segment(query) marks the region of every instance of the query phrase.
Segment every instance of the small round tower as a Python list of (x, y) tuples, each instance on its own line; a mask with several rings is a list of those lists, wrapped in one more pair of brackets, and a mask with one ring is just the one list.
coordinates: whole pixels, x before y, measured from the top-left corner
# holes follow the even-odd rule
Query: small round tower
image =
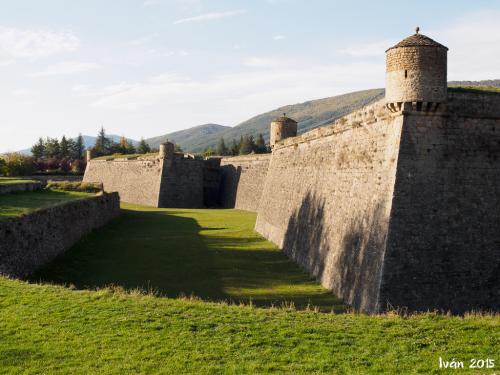
[(402, 109), (405, 103), (411, 103), (413, 109), (422, 111), (435, 110), (439, 105), (447, 101), (447, 54), (448, 48), (426, 36), (419, 33), (418, 26), (415, 34), (403, 40), (386, 51), (386, 102), (389, 109), (394, 112)]
[(165, 142), (160, 144), (159, 149), (159, 154), (160, 158), (167, 158), (169, 159), (173, 157), (174, 153), (175, 145), (172, 143), (168, 141)]
[(278, 142), (284, 139), (289, 137), (293, 137), (297, 136), (297, 122), (283, 114), (283, 116), (275, 119), (271, 122), (270, 136), (270, 146), (273, 147)]

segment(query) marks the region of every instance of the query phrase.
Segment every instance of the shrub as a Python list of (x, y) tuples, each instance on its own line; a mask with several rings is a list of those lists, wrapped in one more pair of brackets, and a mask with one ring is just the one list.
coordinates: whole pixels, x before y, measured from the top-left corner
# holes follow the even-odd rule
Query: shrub
[(77, 191), (82, 192), (97, 193), (102, 191), (103, 187), (101, 183), (85, 183), (81, 182), (63, 181), (53, 181), (49, 180), (46, 187), (47, 189), (56, 190)]
[(66, 159), (64, 159), (59, 162), (59, 167), (61, 171), (65, 172), (69, 172), (71, 169), (71, 162)]
[(7, 153), (3, 155), (6, 166), (6, 176), (23, 176), (32, 174), (35, 170), (35, 166), (33, 158), (19, 153)]
[(6, 161), (2, 158), (0, 158), (0, 176), (8, 175), (7, 174), (7, 165)]
[(86, 162), (83, 160), (74, 160), (71, 165), (71, 170), (76, 173), (80, 173), (79, 174), (84, 172), (86, 167)]

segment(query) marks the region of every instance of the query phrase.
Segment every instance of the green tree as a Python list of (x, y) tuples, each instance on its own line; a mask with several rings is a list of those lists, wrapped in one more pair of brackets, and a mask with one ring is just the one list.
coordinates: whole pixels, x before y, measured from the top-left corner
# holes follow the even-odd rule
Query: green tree
[(5, 164), (4, 168), (7, 176), (24, 176), (32, 174), (35, 170), (34, 159), (31, 157), (17, 153), (5, 153), (3, 157)]
[(69, 143), (68, 140), (64, 135), (63, 135), (59, 144), (60, 148), (60, 152), (59, 154), (60, 158), (65, 159), (67, 159), (71, 157), (70, 141)]
[(217, 154), (223, 156), (228, 154), (229, 152), (229, 151), (225, 144), (224, 138), (221, 137), (217, 147)]
[(243, 139), (239, 152), (240, 155), (244, 155), (249, 154), (253, 152), (255, 148), (255, 143), (253, 137), (254, 136), (245, 136)]
[(151, 149), (149, 145), (144, 139), (142, 137), (137, 148), (137, 152), (140, 154), (145, 154), (151, 152)]
[(73, 145), (72, 150), (72, 158), (76, 160), (78, 160), (83, 159), (85, 147), (83, 137), (80, 133), (76, 139), (76, 140)]
[(7, 165), (6, 161), (2, 158), (0, 158), (0, 176), (4, 176), (7, 175), (8, 172)]
[(208, 157), (214, 155), (215, 153), (214, 149), (212, 147), (208, 147), (208, 149), (207, 147), (203, 153), (203, 156), (206, 157)]
[(178, 144), (174, 144), (174, 152), (178, 153), (182, 153), (184, 152), (182, 148)]
[(230, 149), (230, 151), (231, 155), (235, 156), (239, 154), (239, 146), (235, 139), (233, 139), (232, 142)]
[(33, 156), (36, 160), (43, 158), (45, 154), (45, 143), (42, 137), (40, 137), (36, 144), (33, 145), (31, 149), (31, 152)]
[(127, 138), (123, 137), (121, 137), (118, 148), (118, 152), (124, 154), (134, 154), (136, 151), (135, 147), (133, 145)]
[(93, 148), (94, 154), (97, 156), (107, 155), (112, 151), (110, 150), (115, 148), (116, 147), (112, 147), (112, 141), (108, 138), (106, 136), (104, 127), (100, 127), (102, 128), (100, 129), (97, 137), (96, 142)]
[(264, 138), (262, 134), (263, 133), (259, 133), (257, 140), (255, 143), (255, 151), (258, 153), (264, 153), (268, 150), (267, 149)]
[(60, 157), (60, 146), (59, 141), (55, 138), (51, 138), (47, 137), (45, 144), (45, 157), (49, 159), (59, 159)]

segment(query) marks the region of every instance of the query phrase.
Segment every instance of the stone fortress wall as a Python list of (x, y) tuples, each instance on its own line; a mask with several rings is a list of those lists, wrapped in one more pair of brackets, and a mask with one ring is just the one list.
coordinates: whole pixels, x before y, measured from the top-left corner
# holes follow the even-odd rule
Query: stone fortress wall
[(378, 295), (391, 208), (402, 123), (402, 117), (392, 117), (382, 101), (338, 120), (333, 125), (317, 129), (294, 138), (290, 138), (275, 146), (261, 200), (255, 229), (280, 247), (290, 257), (347, 303), (363, 311), (374, 312), (378, 310)]
[(144, 157), (133, 160), (121, 159), (105, 160), (93, 159), (88, 162), (83, 180), (84, 183), (89, 182), (101, 182), (105, 191), (110, 192), (119, 192), (121, 201), (152, 206), (157, 206), (159, 201), (159, 193), (164, 161), (161, 157)]
[(60, 205), (38, 210), (24, 216), (10, 219), (0, 222), (0, 269), (0, 274), (12, 277), (27, 277), (39, 268), (67, 250), (85, 235), (94, 229), (101, 227), (111, 220), (119, 215), (120, 211), (118, 194), (113, 194), (100, 194), (96, 196), (75, 200)]
[[(217, 181), (221, 181), (218, 201), (222, 207), (242, 209), (257, 212), (256, 231), (276, 244), (291, 258), (347, 303), (363, 312), (376, 313), (392, 307), (406, 307), (412, 310), (441, 310), (459, 312), (481, 309), (500, 310), (500, 111), (500, 94), (446, 90), (446, 47), (417, 33), (388, 50), (386, 98), (337, 120), (331, 125), (315, 129), (296, 138), (293, 128), (275, 134), (272, 154), (222, 158), (219, 167), (212, 160), (159, 158), (157, 169), (142, 165), (137, 173), (131, 161), (129, 172), (121, 174), (118, 167), (108, 173), (120, 179), (117, 189), (123, 184), (129, 189), (139, 186), (130, 175), (145, 173), (150, 176), (151, 204), (167, 207), (207, 206), (207, 196), (217, 196)], [(89, 175), (104, 162), (92, 162), (88, 168)], [(284, 129), (289, 120), (284, 116), (278, 120)], [(128, 192), (120, 192), (125, 202)]]
[(262, 195), (271, 158), (271, 154), (258, 154), (256, 155), (250, 155), (227, 158), (223, 158), (221, 162), (222, 176), (221, 181), (220, 202), (222, 207), (229, 208), (234, 208), (257, 212)]

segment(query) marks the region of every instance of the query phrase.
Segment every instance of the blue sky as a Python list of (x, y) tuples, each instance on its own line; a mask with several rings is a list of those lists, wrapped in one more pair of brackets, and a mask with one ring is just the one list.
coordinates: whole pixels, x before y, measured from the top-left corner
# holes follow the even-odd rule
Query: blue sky
[(209, 122), (233, 126), (253, 116), (279, 106), (384, 85), (384, 50), (399, 40), (411, 34), (418, 24), (424, 33), (449, 47), (449, 79), (499, 79), (500, 73), (500, 1), (385, 1), (267, 0), (239, 1), (197, 0), (30, 0), (0, 0), (0, 152), (29, 147), (40, 136), (74, 136), (80, 133), (94, 135), (102, 124), (109, 133), (135, 138), (155, 136)]

